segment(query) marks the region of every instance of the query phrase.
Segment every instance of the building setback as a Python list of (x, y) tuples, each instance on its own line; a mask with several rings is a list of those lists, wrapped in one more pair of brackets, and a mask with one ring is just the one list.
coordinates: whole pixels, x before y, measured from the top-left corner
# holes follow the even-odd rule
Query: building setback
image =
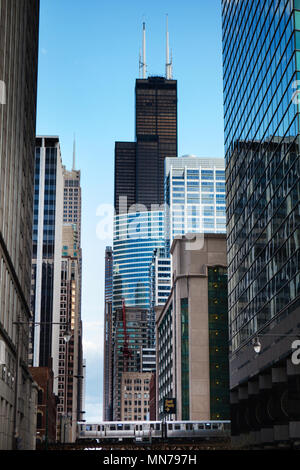
[(20, 448), (28, 450), (35, 448), (35, 411), (37, 390), (33, 385), (33, 380), (28, 370), (28, 347), (29, 323), (31, 319), (30, 304), (33, 198), (34, 160), (36, 113), (39, 19), (39, 1), (1, 0), (0, 5), (0, 181), (0, 423), (0, 450)]
[(229, 420), (229, 386), (228, 343), (226, 250), (226, 234), (189, 234), (179, 239), (175, 239), (171, 247), (173, 279), (173, 283), (170, 295), (165, 305), (157, 308), (156, 334), (157, 354), (156, 379), (157, 397), (157, 419), (163, 419), (163, 404), (165, 398), (175, 398), (177, 406), (176, 415), (168, 417), (179, 420)]
[[(300, 369), (292, 361), (292, 344), (299, 332), (300, 260), (300, 216), (299, 211), (300, 189), (299, 124), (298, 76), (300, 69), (300, 1), (237, 2), (223, 0), (222, 5), (223, 29), (224, 110), (226, 171), (228, 276), (231, 409), (233, 444), (239, 446), (265, 446), (292, 445), (300, 436)], [(262, 346), (259, 355), (253, 350), (253, 343)]]

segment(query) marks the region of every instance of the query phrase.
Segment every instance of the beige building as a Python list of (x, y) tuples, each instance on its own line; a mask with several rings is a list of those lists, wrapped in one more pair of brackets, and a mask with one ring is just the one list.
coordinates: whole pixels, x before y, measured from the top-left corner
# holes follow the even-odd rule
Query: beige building
[(121, 393), (121, 421), (144, 421), (149, 420), (149, 415), (150, 387), (151, 373), (139, 372), (122, 372)]
[(78, 382), (82, 380), (82, 372), (79, 358), (81, 346), (81, 325), (79, 301), (80, 301), (80, 278), (79, 255), (78, 251), (79, 247), (77, 227), (75, 224), (64, 224), (62, 234), (62, 256), (61, 279), (60, 312), (60, 320), (63, 325), (68, 324), (70, 328), (71, 339), (67, 342), (60, 338), (59, 351), (58, 384), (58, 394), (59, 402), (57, 407), (58, 415), (58, 425), (60, 425), (63, 416), (68, 417), (71, 424), (70, 437), (71, 442), (74, 442), (76, 438), (76, 424), (79, 419), (81, 404)]
[(157, 343), (157, 415), (160, 420), (163, 416), (163, 403), (165, 398), (176, 398), (177, 412), (170, 418), (183, 420), (227, 419), (229, 410), (228, 346), (227, 293), (226, 236), (222, 234), (193, 234), (174, 240), (171, 248), (173, 281), (170, 295), (163, 308), (157, 308), (156, 327)]

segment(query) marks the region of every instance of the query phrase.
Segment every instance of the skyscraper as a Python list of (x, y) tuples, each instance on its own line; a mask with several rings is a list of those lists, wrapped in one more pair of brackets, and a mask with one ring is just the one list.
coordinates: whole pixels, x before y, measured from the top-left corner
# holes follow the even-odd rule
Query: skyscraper
[(177, 157), (177, 81), (164, 78), (165, 77), (150, 77), (147, 79), (140, 79), (136, 80), (135, 94), (136, 98), (135, 110), (136, 114), (136, 203), (145, 205), (149, 211), (152, 204), (160, 205), (164, 203), (164, 160), (168, 157)]
[[(72, 251), (70, 242), (67, 251), (62, 246), (63, 254), (67, 252), (67, 257), (74, 257), (72, 262), (76, 267), (76, 286), (74, 294), (76, 298), (75, 307), (77, 316), (76, 325), (76, 333), (71, 340), (71, 346), (73, 341), (76, 352), (73, 359), (75, 363), (73, 367), (77, 369), (75, 386), (77, 390), (77, 403), (75, 406), (75, 399), (74, 395), (72, 401), (73, 413), (73, 422), (75, 413), (78, 421), (83, 419), (84, 400), (83, 395), (84, 382), (83, 375), (84, 362), (83, 355), (83, 331), (81, 310), (82, 308), (82, 257), (81, 234), (82, 207), (81, 182), (81, 171), (76, 169), (76, 154), (75, 139), (74, 137), (73, 150), (73, 159), (72, 170), (69, 171), (63, 166), (64, 191), (63, 234), (67, 229), (66, 227), (72, 225), (74, 241), (73, 249)], [(73, 436), (74, 434), (74, 425), (73, 427)]]
[(35, 449), (34, 408), (29, 404), (36, 399), (32, 379), (28, 371), (28, 346), (29, 324), (31, 318), (30, 305), (33, 195), (37, 81), (39, 18), (39, 0), (31, 0), (23, 2), (15, 0), (1, 0), (0, 5), (0, 181), (0, 420), (1, 424), (0, 441), (0, 449), (9, 450), (19, 445), (24, 449)]
[(63, 191), (63, 169), (61, 157), (59, 138), (43, 136), (36, 139), (34, 216), (33, 237), (32, 280), (32, 309), (34, 320), (37, 324), (34, 329), (32, 360), (33, 366), (48, 366), (49, 358), (53, 358), (54, 385), (57, 394), (57, 383), (59, 356), (59, 338), (62, 338), (65, 331), (65, 325), (59, 325), (60, 319), (61, 262), (62, 255)]
[[(298, 0), (284, 2), (275, 0), (246, 2), (224, 0), (222, 4), (223, 32), (224, 108), (227, 207), (228, 279), (230, 336), (230, 375), (232, 430), (233, 440), (248, 445), (275, 445), (283, 442), (291, 444), (300, 437), (300, 409), (299, 368), (292, 361), (292, 343), (299, 331), (300, 257), (299, 203), (300, 195), (299, 120), (298, 77), (300, 69), (300, 4)], [(252, 344), (261, 345), (261, 352), (256, 356)]]
[(82, 387), (83, 383), (82, 376), (82, 328), (80, 310), (80, 296), (81, 276), (79, 244), (79, 238), (76, 224), (64, 224), (62, 230), (62, 253), (61, 272), (60, 295), (60, 320), (63, 325), (69, 324), (70, 340), (66, 342), (63, 337), (59, 339), (58, 388), (58, 400), (57, 408), (58, 418), (67, 415), (70, 417), (70, 441), (74, 442), (76, 438), (76, 423), (82, 419)]
[[(142, 71), (142, 78), (136, 79), (135, 90), (135, 142), (115, 142), (115, 193), (114, 203), (117, 214), (125, 211), (134, 204), (144, 205), (144, 210), (151, 210), (152, 205), (161, 206), (164, 202), (164, 160), (168, 157), (177, 157), (177, 81), (172, 78), (172, 61), (169, 56), (169, 36), (167, 23), (166, 44), (166, 76), (150, 76), (146, 78), (147, 69), (145, 47), (146, 36), (145, 31), (145, 23), (143, 23), (143, 62), (140, 58), (140, 67)], [(127, 202), (121, 201), (120, 197), (127, 198)]]
[(135, 126), (136, 138), (135, 142), (116, 142), (115, 147), (115, 208), (118, 214), (120, 210), (120, 197), (127, 197), (126, 209), (134, 204), (139, 204), (145, 206), (145, 210), (151, 210), (151, 205), (162, 205), (164, 201), (164, 161), (166, 157), (177, 157), (177, 81), (167, 79), (163, 77), (150, 77), (146, 79), (137, 79), (135, 89)]
[[(167, 37), (167, 54), (166, 77), (160, 76), (146, 77), (145, 38), (145, 25), (143, 25), (143, 60), (142, 65), (143, 77), (136, 80), (135, 89), (135, 142), (115, 142), (115, 167), (114, 200), (115, 209), (113, 251), (114, 255), (112, 312), (113, 318), (113, 341), (116, 349), (116, 311), (121, 308), (124, 299), (126, 307), (139, 308), (148, 312), (146, 325), (153, 325), (150, 315), (150, 276), (149, 266), (152, 260), (153, 250), (164, 246), (164, 162), (166, 157), (177, 157), (177, 81), (172, 79), (171, 66), (168, 56), (168, 33)], [(148, 346), (154, 334), (147, 333), (147, 326), (145, 326), (146, 341), (144, 347)], [(121, 415), (114, 409), (114, 416)], [(115, 361), (114, 365), (118, 370), (119, 366)]]

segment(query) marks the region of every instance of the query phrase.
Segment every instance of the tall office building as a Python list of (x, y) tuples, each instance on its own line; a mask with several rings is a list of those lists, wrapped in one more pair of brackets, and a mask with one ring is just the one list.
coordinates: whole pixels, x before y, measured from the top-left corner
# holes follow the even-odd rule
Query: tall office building
[(146, 36), (144, 22), (143, 27), (143, 61), (139, 60), (142, 71), (142, 78), (136, 79), (135, 90), (135, 142), (115, 142), (115, 191), (114, 203), (117, 214), (126, 212), (134, 204), (144, 205), (144, 210), (152, 210), (152, 205), (161, 206), (164, 202), (164, 160), (168, 157), (177, 157), (177, 81), (172, 78), (172, 61), (169, 56), (169, 36), (167, 23), (166, 42), (166, 76), (150, 76), (146, 78), (147, 69), (145, 48)]
[(43, 136), (36, 139), (34, 212), (32, 268), (32, 310), (35, 323), (32, 345), (32, 364), (37, 367), (48, 366), (49, 358), (53, 358), (54, 384), (54, 390), (57, 394), (57, 383), (59, 356), (59, 340), (63, 337), (66, 325), (59, 325), (60, 319), (61, 264), (62, 252), (63, 176), (63, 169), (61, 157), (59, 138)]
[(169, 158), (165, 159), (165, 199), (166, 205), (165, 224), (166, 254), (169, 255), (169, 250), (173, 240), (177, 236), (181, 236), (187, 233), (226, 233), (225, 180), (225, 168), (224, 159), (218, 158), (201, 158), (191, 155), (186, 155), (177, 159)]
[[(113, 421), (121, 420), (122, 416), (122, 393), (124, 389), (122, 385), (123, 376), (129, 373), (141, 372), (140, 351), (147, 347), (147, 332), (148, 314), (147, 310), (142, 309), (138, 307), (126, 307), (124, 323), (124, 313), (122, 308), (117, 308), (115, 314), (115, 320), (114, 324), (115, 332), (114, 336), (113, 361)], [(141, 417), (139, 419), (144, 420)]]
[(163, 248), (164, 244), (164, 211), (150, 211), (148, 212), (137, 212), (115, 216), (113, 251), (114, 255), (113, 262), (113, 310), (122, 306), (122, 299), (125, 299), (126, 305), (131, 306), (138, 306), (146, 309), (150, 308), (150, 287), (149, 266), (152, 260), (153, 250), (157, 248)]
[[(146, 78), (145, 43), (145, 25), (143, 25), (143, 77), (136, 80), (135, 89), (135, 142), (115, 142), (115, 167), (114, 200), (115, 211), (113, 249), (114, 256), (112, 309), (113, 321), (113, 344), (116, 349), (116, 334), (117, 322), (116, 311), (121, 308), (124, 299), (126, 307), (134, 307), (147, 310), (147, 325), (152, 324), (149, 317), (150, 299), (150, 288), (149, 265), (152, 259), (153, 249), (162, 248), (164, 244), (164, 162), (166, 157), (177, 157), (177, 81), (172, 79), (171, 64), (167, 58), (166, 77), (156, 76)], [(145, 334), (148, 338), (145, 342), (144, 347), (149, 346), (149, 333), (146, 326)], [(120, 416), (119, 412), (114, 409), (114, 416)], [(114, 365), (116, 371), (119, 367), (115, 360)], [(114, 407), (118, 401), (114, 400)]]
[(112, 403), (113, 389), (112, 384), (113, 376), (112, 378), (113, 370), (113, 352), (112, 348), (113, 342), (113, 329), (112, 306), (112, 291), (113, 269), (113, 254), (112, 247), (107, 246), (105, 252), (105, 283), (104, 290), (105, 294), (104, 305), (104, 339), (103, 343), (104, 351), (104, 357), (103, 362), (104, 366), (103, 371), (103, 420), (108, 421), (112, 420)]
[(157, 309), (156, 327), (157, 343), (157, 363), (156, 374), (157, 400), (157, 418), (161, 420), (164, 416), (164, 399), (169, 398), (176, 398), (176, 413), (168, 417), (179, 420), (229, 420), (229, 385), (227, 293), (226, 246), (226, 234), (193, 234), (188, 235), (174, 240), (171, 248), (172, 258), (173, 283), (170, 295), (165, 305)]
[[(68, 247), (68, 256), (73, 255), (75, 264), (78, 263), (78, 275), (76, 281), (76, 309), (78, 317), (78, 325), (76, 331), (75, 343), (78, 343), (77, 348), (77, 354), (74, 359), (77, 363), (77, 379), (76, 383), (77, 393), (77, 402), (76, 409), (74, 403), (72, 404), (73, 408), (73, 421), (76, 413), (78, 422), (83, 419), (84, 407), (83, 391), (84, 385), (83, 370), (84, 366), (83, 349), (83, 331), (81, 310), (82, 306), (82, 257), (81, 234), (82, 206), (81, 171), (76, 169), (76, 155), (75, 140), (74, 138), (73, 151), (73, 159), (72, 170), (69, 171), (63, 166), (64, 192), (63, 225), (73, 225), (74, 237), (74, 247), (73, 254), (70, 250), (70, 244)], [(66, 251), (63, 245), (63, 256)]]
[(136, 203), (145, 205), (149, 211), (152, 204), (162, 205), (164, 202), (164, 162), (166, 157), (177, 157), (177, 81), (161, 77), (150, 77), (147, 79), (138, 79), (136, 82), (135, 92), (136, 100), (135, 110), (136, 114)]
[(33, 449), (35, 445), (34, 416), (35, 410), (32, 404), (36, 398), (28, 368), (28, 345), (29, 323), (31, 319), (30, 302), (33, 192), (37, 81), (39, 20), (39, 0), (31, 0), (24, 2), (17, 0), (1, 0), (0, 5), (0, 173), (0, 449), (9, 450), (17, 445), (25, 449)]
[(59, 340), (58, 387), (58, 402), (57, 406), (58, 422), (60, 422), (60, 417), (67, 415), (70, 419), (70, 442), (74, 442), (76, 438), (76, 425), (78, 421), (82, 419), (82, 405), (81, 400), (83, 379), (82, 374), (82, 364), (79, 360), (82, 353), (82, 335), (81, 331), (82, 327), (80, 312), (80, 291), (81, 279), (79, 243), (79, 237), (76, 224), (64, 224), (62, 231), (62, 253), (61, 272), (60, 295), (60, 322), (64, 325), (69, 324), (70, 339), (66, 342), (62, 336)]
[[(227, 204), (228, 278), (230, 336), (230, 375), (232, 429), (233, 441), (240, 445), (262, 445), (291, 444), (300, 438), (300, 369), (292, 361), (292, 343), (299, 331), (300, 257), (299, 202), (300, 194), (299, 119), (298, 79), (300, 70), (300, 4), (298, 0), (284, 2), (275, 0), (244, 2), (222, 1), (223, 31), (224, 108)], [(261, 345), (261, 352), (255, 355), (252, 342), (257, 346)]]
[[(164, 201), (164, 161), (166, 157), (177, 157), (177, 81), (167, 79), (163, 77), (150, 77), (146, 79), (137, 79), (135, 89), (135, 126), (136, 138), (135, 142), (115, 142), (115, 208), (118, 213), (126, 210), (134, 204), (144, 205), (145, 210), (151, 210), (152, 205), (162, 205)], [(127, 198), (127, 202), (122, 202), (119, 198)]]

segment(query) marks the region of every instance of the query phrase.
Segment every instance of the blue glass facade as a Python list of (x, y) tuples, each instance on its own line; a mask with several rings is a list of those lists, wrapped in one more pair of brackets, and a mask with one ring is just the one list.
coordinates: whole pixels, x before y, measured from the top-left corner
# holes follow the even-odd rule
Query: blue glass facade
[(236, 349), (248, 338), (299, 296), (299, 216), (299, 166), (298, 141), (299, 127), (298, 106), (292, 101), (293, 85), (298, 75), (296, 62), (293, 1), (223, 2), (223, 13), (225, 132), (227, 195), (228, 267), (232, 348)]
[[(291, 353), (291, 340), (285, 335), (296, 333), (299, 314), (300, 274), (300, 236), (299, 225), (300, 219), (299, 108), (298, 99), (300, 71), (299, 48), (300, 24), (300, 2), (289, 0), (242, 1), (224, 0), (222, 4), (223, 30), (224, 107), (228, 257), (228, 281), (231, 364), (231, 388), (235, 403), (232, 413), (233, 434), (246, 434), (268, 426), (273, 431), (268, 434), (268, 440), (275, 439), (275, 426), (288, 425), (288, 421), (299, 420), (299, 405), (296, 381), (287, 380), (287, 360)], [(251, 342), (258, 334), (262, 335), (263, 348), (259, 360), (254, 360)], [(278, 390), (271, 367), (280, 366), (284, 372), (281, 381), (282, 391)], [(247, 393), (248, 402), (240, 403), (242, 383), (247, 390), (255, 390), (261, 403)], [(263, 392), (262, 385), (267, 376), (269, 393)], [(267, 438), (260, 434), (262, 440)]]
[(161, 211), (139, 212), (115, 215), (113, 250), (114, 255), (113, 272), (113, 310), (122, 306), (122, 298), (124, 298), (127, 306), (134, 306), (146, 309), (150, 309), (150, 287), (149, 266), (152, 260), (153, 250), (164, 246), (164, 213)]

